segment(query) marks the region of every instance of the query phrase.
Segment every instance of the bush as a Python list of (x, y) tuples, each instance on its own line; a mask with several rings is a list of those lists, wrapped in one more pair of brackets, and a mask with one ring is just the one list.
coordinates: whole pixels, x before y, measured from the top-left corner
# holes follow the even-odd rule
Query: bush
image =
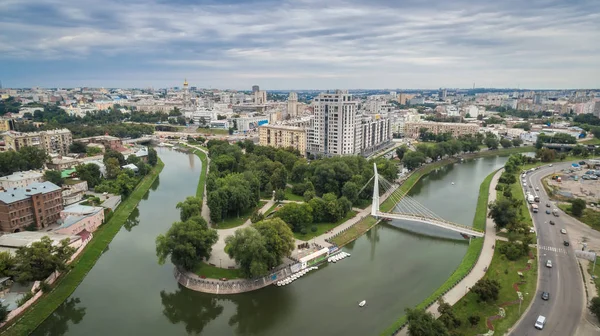
[(472, 326), (476, 326), (480, 321), (481, 317), (477, 315), (472, 315), (468, 317), (468, 320), (471, 325)]
[(17, 303), (18, 307), (22, 306), (24, 304), (33, 297), (34, 294), (32, 292), (28, 292), (27, 294), (18, 300), (17, 299)]
[(8, 306), (5, 306), (0, 304), (0, 323), (6, 322), (5, 321), (8, 315), (9, 311), (7, 310)]
[(318, 229), (316, 225), (312, 225), (310, 229), (311, 231), (312, 232), (316, 232)]
[(481, 279), (469, 290), (476, 293), (481, 301), (490, 302), (496, 301), (499, 295), (500, 285), (498, 281), (494, 280), (485, 279)]
[(302, 235), (306, 235), (308, 231), (307, 232), (306, 228), (302, 227), (304, 228), (301, 228), (300, 232)]
[(41, 289), (43, 293), (49, 293), (52, 289), (51, 285), (44, 281), (42, 282), (40, 282), (40, 289)]
[(599, 320), (600, 318), (600, 297), (595, 297), (591, 300), (590, 305), (590, 310)]

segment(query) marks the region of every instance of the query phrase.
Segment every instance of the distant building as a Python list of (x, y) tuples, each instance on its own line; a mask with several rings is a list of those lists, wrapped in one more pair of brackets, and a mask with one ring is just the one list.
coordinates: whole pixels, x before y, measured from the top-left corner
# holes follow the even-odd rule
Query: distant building
[(19, 232), (32, 225), (37, 229), (41, 229), (55, 223), (60, 217), (60, 212), (63, 208), (63, 204), (61, 192), (61, 188), (50, 182), (35, 182), (23, 188), (13, 188), (0, 193), (0, 230), (7, 232)]
[(69, 151), (69, 147), (73, 141), (71, 132), (67, 129), (57, 129), (55, 130), (23, 133), (19, 132), (11, 131), (4, 133), (4, 139), (7, 149), (14, 150), (16, 151), (24, 147), (29, 146), (41, 148), (50, 154), (59, 154), (66, 155)]
[(70, 157), (64, 156), (57, 156), (59, 157), (55, 157), (51, 158), (50, 162), (46, 163), (47, 168), (53, 170), (63, 171), (64, 170), (73, 168), (79, 164), (80, 164), (80, 160)]
[(117, 137), (106, 135), (98, 136), (84, 138), (79, 138), (74, 141), (79, 142), (86, 144), (99, 144), (103, 145), (107, 149), (117, 150), (123, 148), (123, 144), (121, 139)]
[(260, 90), (254, 92), (254, 103), (258, 105), (262, 105), (267, 103), (267, 92), (265, 91), (260, 91)]
[(360, 134), (362, 134), (361, 141), (361, 154), (368, 155), (378, 150), (387, 146), (391, 143), (392, 136), (391, 129), (391, 122), (389, 118), (376, 115), (375, 117), (367, 116), (363, 117), (360, 126), (361, 130)]
[(0, 118), (0, 132), (4, 132), (9, 131), (14, 129), (14, 124), (12, 119)]
[(225, 129), (229, 129), (230, 127), (229, 121), (225, 120), (214, 120), (210, 121), (210, 128)]
[(475, 134), (479, 132), (479, 126), (476, 124), (452, 123), (431, 122), (406, 122), (404, 126), (404, 136), (412, 138), (418, 138), (420, 134), (420, 129), (425, 128), (429, 132), (436, 134), (451, 133), (455, 137), (462, 135)]
[(440, 89), (439, 94), (439, 98), (442, 100), (446, 100), (447, 96), (447, 90), (445, 89)]
[(231, 120), (237, 128), (237, 130), (241, 132), (246, 132), (257, 128), (260, 126), (269, 124), (269, 117), (265, 116), (257, 116), (255, 117), (245, 117), (235, 118)]
[(286, 114), (284, 118), (285, 119), (294, 118), (298, 116), (298, 98), (297, 93), (293, 92), (290, 92), (288, 97)]
[(0, 236), (0, 252), (7, 252), (14, 255), (17, 249), (21, 247), (30, 246), (35, 242), (39, 242), (44, 237), (49, 237), (54, 245), (58, 245), (62, 241), (69, 238), (69, 246), (73, 247), (77, 249), (82, 245), (83, 241), (82, 237), (78, 235), (64, 234), (51, 232), (29, 231), (25, 231), (21, 232), (7, 234)]
[(123, 169), (129, 169), (134, 172), (135, 175), (137, 175), (139, 171), (139, 168), (134, 164), (128, 164), (121, 167)]
[(32, 183), (37, 182), (44, 182), (44, 174), (40, 171), (30, 170), (32, 171), (16, 172), (8, 176), (0, 177), (0, 186), (5, 190), (16, 188), (23, 188)]
[(304, 157), (306, 154), (306, 131), (304, 128), (289, 126), (268, 125), (259, 127), (259, 144), (262, 146), (269, 146), (279, 148), (286, 148), (291, 147), (298, 150)]
[(65, 208), (60, 214), (60, 220), (61, 226), (55, 230), (56, 233), (73, 235), (85, 230), (89, 232), (94, 232), (104, 222), (104, 208), (100, 207), (86, 206), (78, 204), (74, 204)]

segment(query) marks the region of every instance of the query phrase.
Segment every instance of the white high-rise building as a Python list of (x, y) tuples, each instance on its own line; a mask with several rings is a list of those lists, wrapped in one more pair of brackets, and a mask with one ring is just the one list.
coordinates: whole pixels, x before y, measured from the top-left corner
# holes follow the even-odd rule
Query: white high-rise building
[(307, 151), (312, 154), (319, 154), (327, 156), (361, 154), (362, 127), (359, 127), (361, 121), (360, 116), (357, 111), (357, 102), (352, 99), (352, 95), (347, 93), (347, 91), (336, 90), (335, 93), (321, 93), (313, 100), (314, 110), (314, 116), (311, 127), (308, 130)]
[(284, 118), (287, 119), (289, 115), (289, 118), (293, 118), (297, 117), (298, 113), (298, 98), (297, 93), (293, 92), (290, 92), (289, 95), (287, 103), (287, 107), (286, 114)]

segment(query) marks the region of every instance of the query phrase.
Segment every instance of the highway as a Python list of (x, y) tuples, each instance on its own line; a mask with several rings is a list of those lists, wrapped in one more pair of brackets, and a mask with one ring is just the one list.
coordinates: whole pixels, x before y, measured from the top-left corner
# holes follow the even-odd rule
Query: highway
[[(576, 241), (571, 241), (569, 234), (569, 225), (581, 225), (568, 220), (567, 216), (550, 201), (541, 182), (541, 178), (565, 168), (570, 167), (570, 163), (559, 163), (550, 168), (547, 164), (538, 170), (528, 173), (525, 179), (527, 184), (526, 190), (540, 197), (539, 208), (539, 213), (531, 213), (537, 235), (538, 253), (539, 281), (537, 291), (530, 309), (510, 333), (515, 336), (536, 335), (549, 335), (560, 336), (575, 335), (581, 320), (584, 307), (584, 295), (583, 282), (580, 269), (573, 249), (581, 249), (581, 244)], [(545, 316), (547, 320), (543, 330), (534, 329), (534, 325), (539, 315)], [(547, 210), (559, 209), (559, 218), (545, 212)], [(545, 291), (551, 295), (548, 301), (542, 300), (540, 294)], [(545, 267), (547, 260), (552, 260), (552, 268)], [(570, 246), (564, 246), (564, 240), (571, 242)], [(566, 235), (559, 232), (563, 228), (567, 230)], [(549, 225), (550, 220), (555, 221), (555, 225)], [(521, 185), (523, 178), (519, 177)]]

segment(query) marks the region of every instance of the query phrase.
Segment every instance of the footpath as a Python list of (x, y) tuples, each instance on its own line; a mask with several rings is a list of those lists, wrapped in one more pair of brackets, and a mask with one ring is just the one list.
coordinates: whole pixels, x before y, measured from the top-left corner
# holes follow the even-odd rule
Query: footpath
[[(486, 216), (486, 227), (483, 247), (480, 255), (475, 265), (470, 273), (452, 289), (448, 293), (443, 296), (444, 301), (451, 305), (456, 304), (462, 297), (466, 295), (471, 287), (485, 275), (485, 271), (492, 261), (494, 251), (493, 247), (496, 243), (497, 238), (494, 220)], [(496, 186), (503, 169), (500, 169), (493, 177), (488, 192), (488, 204), (496, 200)], [(436, 318), (440, 315), (437, 310), (439, 306), (437, 302), (426, 310), (433, 314)], [(408, 328), (406, 327), (396, 334), (404, 336), (408, 335)]]

